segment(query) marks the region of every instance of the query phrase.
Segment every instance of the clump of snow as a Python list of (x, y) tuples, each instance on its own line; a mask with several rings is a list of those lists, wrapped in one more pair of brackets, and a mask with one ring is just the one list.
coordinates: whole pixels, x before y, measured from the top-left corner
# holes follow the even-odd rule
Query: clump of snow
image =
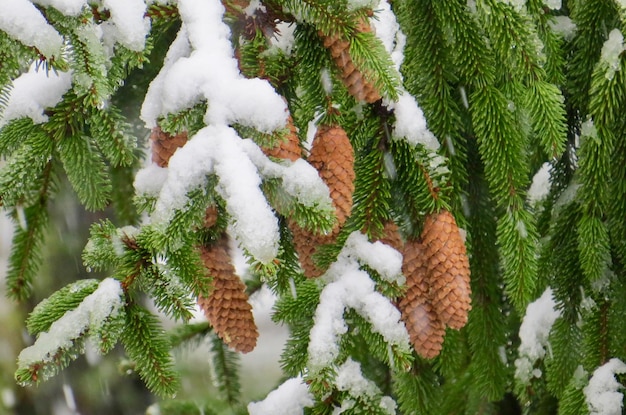
[(36, 47), (45, 57), (59, 56), (63, 45), (63, 37), (48, 23), (44, 17), (30, 1), (26, 0), (12, 0), (10, 1), (0, 1), (0, 29), (26, 45)]
[(382, 278), (388, 281), (403, 284), (405, 280), (401, 270), (403, 258), (401, 254), (393, 248), (381, 242), (369, 242), (366, 236), (359, 232), (354, 232), (348, 238), (345, 243), (344, 252), (351, 256), (353, 255), (355, 259), (375, 270), (380, 274)]
[[(337, 369), (337, 374), (334, 381), (336, 388), (340, 391), (344, 391), (348, 392), (350, 396), (357, 398), (362, 397), (374, 399), (382, 393), (375, 383), (363, 376), (360, 364), (349, 358)], [(391, 415), (396, 413), (396, 405), (392, 398), (385, 396), (380, 399), (380, 408), (386, 413)], [(335, 411), (339, 414), (348, 409), (352, 408), (356, 402), (350, 399), (345, 399), (339, 411)]]
[(597, 130), (593, 121), (593, 119), (589, 119), (581, 124), (581, 136), (585, 137), (594, 138), (594, 139), (598, 138), (598, 134)]
[(287, 55), (291, 55), (291, 53), (295, 44), (295, 40), (294, 33), (296, 26), (295, 24), (286, 22), (279, 22), (276, 27), (276, 32), (274, 36), (270, 38), (270, 49), (267, 53), (271, 53), (271, 49), (275, 48), (282, 51)]
[(549, 9), (554, 10), (560, 10), (562, 6), (562, 0), (544, 0), (544, 3)]
[(536, 203), (542, 201), (549, 193), (551, 186), (551, 171), (552, 167), (549, 162), (545, 162), (533, 177), (532, 183), (528, 191), (527, 199), (531, 203)]
[(622, 9), (626, 8), (626, 0), (616, 0), (616, 1)]
[[(372, 330), (382, 335), (386, 342), (397, 347), (402, 350), (409, 350), (408, 335), (405, 326), (401, 323), (399, 310), (392, 305), (388, 299), (376, 291), (375, 284), (366, 272), (362, 271), (357, 260), (359, 253), (354, 251), (355, 246), (359, 248), (358, 236), (351, 235), (352, 241), (343, 248), (337, 259), (321, 278), (328, 283), (321, 292), (320, 299), (314, 318), (314, 325), (310, 333), (310, 341), (308, 349), (309, 359), (309, 369), (314, 373), (331, 364), (337, 357), (339, 353), (339, 337), (347, 332), (347, 326), (343, 318), (344, 313), (347, 308), (353, 309), (367, 320), (372, 326)], [(384, 253), (389, 248), (382, 244), (374, 245)]]
[(626, 373), (626, 364), (617, 358), (613, 358), (606, 363), (595, 370), (588, 384), (583, 390), (588, 408), (591, 415), (618, 415), (622, 414), (623, 402), (623, 394), (618, 391), (624, 388), (615, 378), (615, 374), (622, 374)]
[(395, 119), (393, 135), (397, 137), (401, 137), (407, 140), (410, 144), (415, 145), (420, 144), (431, 150), (435, 151), (439, 149), (440, 145), (437, 139), (427, 128), (427, 123), (422, 110), (418, 105), (414, 97), (405, 91), (399, 95), (398, 101), (389, 103), (388, 108), (394, 110)]
[[(69, 72), (53, 71), (47, 71), (42, 68), (37, 69), (36, 65), (32, 64), (28, 72), (23, 74), (13, 81), (12, 87), (9, 93), (8, 102), (4, 110), (0, 115), (0, 128), (11, 120), (24, 117), (28, 117), (32, 119), (34, 123), (42, 123), (47, 121), (48, 117), (44, 113), (45, 109), (53, 107), (62, 100), (62, 96), (71, 88), (71, 75)], [(0, 9), (0, 15), (3, 13)]]
[(401, 30), (399, 25), (388, 1), (386, 0), (380, 0), (375, 8), (376, 15), (370, 18), (370, 23), (374, 30), (377, 37), (382, 43), (386, 50), (390, 55), (395, 67), (399, 71), (404, 59), (404, 48), (406, 44), (406, 37)]
[(151, 163), (138, 171), (134, 180), (134, 187), (138, 195), (157, 198), (167, 178), (168, 172), (168, 168), (162, 168), (155, 163)]
[(520, 11), (526, 6), (526, 0), (499, 0), (500, 2), (511, 5), (515, 10)]
[(519, 348), (519, 356), (515, 362), (516, 369), (515, 373), (515, 377), (524, 384), (527, 384), (533, 376), (533, 367), (536, 361), (543, 358), (546, 353), (546, 348), (549, 344), (549, 334), (554, 323), (560, 315), (560, 311), (555, 308), (556, 304), (552, 294), (552, 290), (548, 287), (544, 292), (540, 298), (528, 305), (527, 309), (520, 328), (519, 335), (521, 342)]
[(605, 77), (608, 79), (612, 79), (616, 71), (620, 70), (620, 56), (625, 49), (624, 42), (624, 38), (620, 30), (616, 28), (611, 31), (608, 38), (604, 43), (601, 52), (601, 62), (604, 62), (607, 67)]
[(79, 338), (91, 328), (96, 333), (108, 319), (116, 317), (123, 309), (124, 305), (123, 292), (119, 281), (112, 278), (107, 278), (101, 282), (96, 290), (85, 298), (77, 308), (66, 312), (63, 316), (51, 325), (49, 331), (40, 333), (35, 343), (31, 346), (24, 349), (18, 356), (18, 367), (23, 368), (39, 362), (50, 363), (58, 351), (71, 348), (75, 340)]
[(146, 3), (142, 0), (102, 0), (103, 6), (110, 11), (110, 21), (117, 30), (116, 40), (123, 45), (134, 51), (140, 51), (144, 49), (146, 36), (148, 35), (150, 28), (150, 20), (145, 16), (146, 12)]
[(226, 200), (226, 208), (232, 219), (231, 228), (235, 237), (252, 256), (265, 264), (277, 256), (279, 235), (277, 220), (260, 189), (261, 180), (254, 165), (245, 152), (243, 141), (232, 128), (223, 125), (206, 127), (198, 132), (185, 146), (177, 150), (169, 161), (168, 175), (158, 197), (152, 219), (156, 222), (166, 222), (171, 219), (176, 210), (182, 209), (188, 201), (188, 193), (192, 190), (203, 187), (206, 183), (208, 175), (216, 175), (218, 179), (217, 191)]
[(87, 0), (35, 0), (32, 2), (44, 6), (50, 6), (56, 9), (66, 16), (76, 16), (80, 14), (83, 8), (87, 4)]
[(208, 101), (208, 108), (204, 119), (207, 124), (228, 124), (239, 123), (253, 127), (264, 132), (270, 132), (284, 126), (287, 120), (286, 105), (283, 99), (278, 95), (267, 81), (259, 79), (246, 79), (240, 74), (230, 41), (230, 29), (222, 20), (224, 8), (220, 2), (208, 2), (201, 0), (182, 0), (177, 4), (183, 24), (177, 38), (167, 55), (166, 63), (159, 74), (152, 82), (142, 108), (141, 117), (149, 128), (154, 127), (159, 116), (177, 112), (189, 108), (202, 101)]
[(348, 10), (355, 10), (363, 8), (374, 8), (378, 2), (377, 0), (348, 0), (347, 4), (348, 8)]
[(250, 403), (247, 407), (250, 415), (300, 415), (304, 413), (304, 408), (314, 406), (313, 395), (309, 392), (308, 387), (301, 377), (288, 379), (275, 390), (269, 393), (263, 401)]
[(572, 39), (576, 31), (576, 24), (567, 16), (554, 16), (549, 23), (552, 30), (556, 33), (560, 34), (564, 39), (568, 41)]

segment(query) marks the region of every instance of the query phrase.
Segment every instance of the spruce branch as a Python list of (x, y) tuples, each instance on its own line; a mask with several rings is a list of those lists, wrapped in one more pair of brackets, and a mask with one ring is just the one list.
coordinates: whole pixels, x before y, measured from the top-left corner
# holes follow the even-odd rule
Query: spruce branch
[(147, 310), (136, 304), (131, 303), (126, 308), (126, 324), (122, 333), (121, 340), (130, 359), (136, 363), (135, 369), (150, 390), (161, 396), (170, 396), (176, 393), (179, 387), (179, 376), (173, 367), (172, 359), (169, 353), (169, 343), (156, 317)]

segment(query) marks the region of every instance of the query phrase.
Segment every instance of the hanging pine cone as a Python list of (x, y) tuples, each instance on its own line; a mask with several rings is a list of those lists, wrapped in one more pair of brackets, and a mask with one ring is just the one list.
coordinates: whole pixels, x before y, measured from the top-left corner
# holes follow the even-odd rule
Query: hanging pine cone
[[(342, 81), (347, 88), (350, 94), (358, 100), (370, 103), (376, 102), (382, 97), (372, 82), (367, 80), (364, 75), (355, 65), (350, 55), (349, 50), (350, 42), (338, 34), (328, 36), (318, 33), (322, 38), (324, 47), (329, 50), (334, 62), (341, 71)], [(361, 20), (356, 27), (357, 31), (362, 33), (371, 32), (371, 27), (366, 20)]]
[(271, 148), (263, 148), (262, 150), (267, 156), (294, 161), (300, 158), (302, 153), (296, 127), (290, 114), (287, 121), (287, 127), (290, 131), (284, 139), (279, 141), (275, 147)]
[(202, 296), (198, 297), (198, 304), (219, 337), (230, 347), (237, 351), (244, 353), (252, 351), (256, 345), (258, 332), (245, 289), (245, 285), (235, 273), (235, 269), (231, 262), (227, 247), (228, 239), (224, 237), (216, 243), (208, 247), (201, 247), (201, 256), (209, 275), (213, 277), (212, 284), (213, 288), (208, 298)]
[(412, 344), (416, 352), (424, 358), (431, 359), (438, 355), (442, 348), (445, 332), (445, 326), (433, 309), (429, 299), (428, 273), (422, 244), (414, 240), (409, 240), (405, 245), (403, 251), (403, 273), (406, 278), (407, 292), (398, 305)]
[(150, 139), (152, 142), (152, 161), (161, 167), (167, 167), (171, 157), (177, 149), (185, 145), (188, 139), (187, 131), (174, 135), (169, 134), (165, 132), (159, 127), (154, 127), (151, 132)]
[(308, 162), (317, 169), (318, 173), (329, 189), (331, 198), (336, 212), (337, 219), (336, 230), (342, 227), (346, 220), (350, 216), (352, 208), (355, 176), (354, 167), (354, 152), (346, 132), (340, 126), (320, 126), (317, 131), (312, 144)]
[(333, 243), (341, 228), (351, 213), (353, 198), (355, 173), (354, 172), (354, 153), (348, 137), (344, 130), (337, 126), (322, 126), (317, 130), (308, 159), (309, 163), (317, 169), (319, 175), (328, 187), (335, 211), (337, 221), (330, 235), (319, 235), (301, 228), (294, 222), (290, 222), (289, 226), (292, 232), (295, 247), (305, 274), (309, 278), (319, 276), (325, 271), (316, 267), (313, 258), (318, 246)]
[(450, 212), (444, 210), (439, 213), (430, 215), (426, 219), (422, 234), (422, 238), (429, 275), (431, 299), (435, 311), (446, 325), (455, 329), (460, 329), (467, 323), (468, 313), (471, 307), (470, 269), (465, 245), (455, 220)]
[(375, 241), (379, 241), (386, 244), (399, 251), (402, 251), (403, 247), (403, 243), (402, 238), (400, 234), (399, 229), (395, 222), (390, 220), (390, 221), (385, 222), (381, 235), (378, 237), (374, 238)]

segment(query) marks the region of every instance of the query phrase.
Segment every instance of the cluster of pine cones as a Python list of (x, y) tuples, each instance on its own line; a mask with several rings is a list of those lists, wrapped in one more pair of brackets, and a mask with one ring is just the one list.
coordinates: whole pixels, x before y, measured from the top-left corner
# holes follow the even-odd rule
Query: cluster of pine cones
[[(470, 270), (464, 242), (454, 218), (450, 212), (444, 211), (427, 216), (419, 239), (403, 241), (394, 222), (387, 222), (381, 241), (402, 252), (404, 258), (402, 270), (407, 280), (407, 292), (397, 303), (415, 351), (426, 359), (434, 358), (441, 351), (446, 327), (460, 329), (466, 324), (470, 307)], [(288, 223), (304, 274), (309, 278), (318, 277), (324, 272), (313, 260), (319, 246), (334, 243), (352, 210), (355, 174), (354, 169), (354, 152), (347, 134), (339, 125), (322, 125), (318, 127), (307, 161), (315, 168), (329, 189), (337, 220), (330, 234), (320, 234), (302, 228), (292, 221)], [(199, 297), (198, 302), (218, 336), (233, 349), (245, 353), (255, 349), (258, 333), (245, 289), (245, 285), (237, 275), (229, 254), (227, 234), (223, 234), (222, 238), (210, 245), (198, 247), (208, 275), (212, 277), (212, 290), (208, 297)], [(326, 36), (320, 33), (322, 41), (340, 70), (343, 82), (356, 99), (372, 103), (382, 98), (377, 89), (355, 66), (349, 52), (350, 41), (339, 35)], [(152, 161), (162, 167), (166, 167), (172, 154), (187, 141), (187, 134), (169, 135), (157, 127), (152, 131)], [(262, 149), (267, 156), (294, 161), (303, 156), (293, 119), (288, 118), (288, 133), (275, 147)], [(210, 229), (217, 221), (217, 208), (208, 208), (204, 225)], [(371, 32), (369, 24), (364, 20), (357, 27), (358, 32)]]

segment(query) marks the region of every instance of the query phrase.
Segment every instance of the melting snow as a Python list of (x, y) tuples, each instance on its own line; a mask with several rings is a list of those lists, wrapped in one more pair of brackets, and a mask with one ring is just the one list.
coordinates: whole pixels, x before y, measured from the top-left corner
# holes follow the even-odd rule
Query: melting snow
[(314, 406), (313, 396), (309, 391), (307, 386), (301, 377), (288, 379), (275, 390), (269, 393), (263, 401), (250, 403), (248, 409), (250, 415), (300, 415), (304, 413), (304, 408)]
[(618, 391), (624, 388), (615, 378), (615, 374), (622, 374), (626, 373), (626, 364), (617, 358), (613, 358), (606, 363), (595, 370), (588, 384), (583, 390), (588, 408), (591, 415), (618, 415), (622, 414), (623, 400), (623, 394)]

